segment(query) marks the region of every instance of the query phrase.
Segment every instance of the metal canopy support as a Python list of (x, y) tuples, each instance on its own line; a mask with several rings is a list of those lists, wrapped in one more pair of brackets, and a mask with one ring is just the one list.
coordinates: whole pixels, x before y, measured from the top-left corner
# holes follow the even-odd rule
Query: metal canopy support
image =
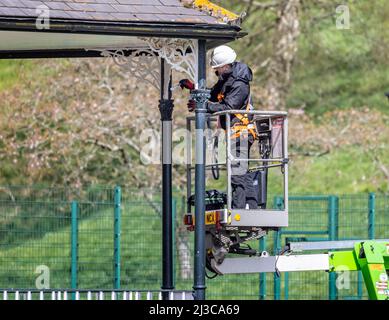
[(143, 37), (145, 48), (132, 51), (128, 48), (99, 50), (103, 56), (112, 58), (117, 65), (127, 67), (134, 76), (143, 81), (147, 81), (156, 88), (160, 90), (161, 96), (159, 106), (161, 114), (162, 130), (162, 152), (163, 162), (162, 167), (163, 201), (163, 280), (162, 289), (174, 289), (173, 247), (172, 190), (172, 114), (174, 106), (171, 94), (171, 69), (183, 72), (196, 83), (196, 90), (192, 92), (192, 97), (196, 102), (196, 151), (195, 184), (196, 199), (195, 201), (196, 213), (195, 247), (194, 286), (196, 299), (205, 300), (205, 223), (204, 219), (205, 205), (205, 139), (204, 134), (206, 113), (205, 104), (210, 96), (210, 91), (206, 89), (206, 40), (157, 38)]
[[(163, 215), (162, 222), (163, 226), (162, 235), (162, 253), (163, 257), (162, 268), (162, 290), (172, 290), (174, 287), (173, 234), (172, 198), (172, 114), (174, 106), (171, 94), (171, 80), (167, 86), (167, 77), (170, 77), (170, 68), (167, 64), (164, 59), (161, 59), (161, 81), (160, 85), (161, 93), (161, 98), (159, 102), (159, 107), (161, 115), (162, 129), (162, 199)], [(168, 300), (169, 299), (168, 294), (163, 294), (163, 299)]]
[(192, 91), (192, 97), (196, 102), (195, 119), (196, 139), (195, 150), (196, 154), (195, 161), (195, 217), (196, 221), (195, 230), (195, 246), (194, 269), (194, 287), (196, 300), (205, 300), (205, 257), (205, 208), (205, 161), (206, 157), (205, 140), (204, 132), (205, 128), (206, 109), (205, 104), (210, 96), (209, 90), (206, 90), (206, 40), (198, 40), (198, 73), (197, 90)]

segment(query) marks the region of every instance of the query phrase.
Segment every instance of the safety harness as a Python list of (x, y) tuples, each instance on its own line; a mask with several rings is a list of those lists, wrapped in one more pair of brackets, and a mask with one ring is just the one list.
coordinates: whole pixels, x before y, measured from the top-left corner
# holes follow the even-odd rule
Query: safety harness
[[(233, 134), (231, 135), (231, 139), (236, 139), (243, 135), (251, 134), (255, 140), (256, 138), (255, 126), (254, 123), (249, 120), (248, 114), (234, 114), (239, 120), (239, 122), (236, 122), (231, 128)], [(250, 94), (246, 108), (247, 112), (253, 109), (251, 102), (251, 96)], [(223, 101), (224, 97), (224, 93), (219, 93), (217, 98), (220, 104)]]

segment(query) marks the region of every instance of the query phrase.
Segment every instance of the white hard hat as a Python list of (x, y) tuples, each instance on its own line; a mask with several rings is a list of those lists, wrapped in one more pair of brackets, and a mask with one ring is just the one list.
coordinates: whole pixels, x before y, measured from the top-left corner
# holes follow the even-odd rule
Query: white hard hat
[(234, 50), (226, 45), (221, 45), (223, 46), (216, 47), (213, 51), (211, 57), (211, 66), (212, 68), (216, 68), (221, 67), (225, 65), (230, 64), (234, 62), (237, 56)]

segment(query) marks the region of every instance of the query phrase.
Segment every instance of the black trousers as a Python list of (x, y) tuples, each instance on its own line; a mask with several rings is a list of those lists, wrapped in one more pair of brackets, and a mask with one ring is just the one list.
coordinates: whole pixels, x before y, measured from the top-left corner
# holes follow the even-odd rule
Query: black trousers
[(243, 159), (249, 159), (250, 155), (250, 149), (254, 141), (253, 137), (250, 135), (248, 136), (243, 136), (231, 140), (231, 150), (232, 154), (235, 158), (242, 159), (232, 163), (231, 166), (231, 176), (232, 198), (232, 209), (245, 209), (247, 204), (249, 205), (249, 209), (257, 209), (259, 200), (259, 185), (258, 173), (256, 172), (248, 173), (248, 161)]

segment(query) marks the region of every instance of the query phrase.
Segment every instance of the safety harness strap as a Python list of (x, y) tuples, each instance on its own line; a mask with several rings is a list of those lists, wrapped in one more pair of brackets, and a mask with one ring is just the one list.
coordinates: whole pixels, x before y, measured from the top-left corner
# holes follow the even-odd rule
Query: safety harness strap
[[(242, 133), (246, 133), (246, 134), (250, 133), (254, 138), (255, 139), (256, 137), (255, 128), (253, 123), (250, 123), (250, 121), (248, 117), (248, 114), (235, 114), (235, 115), (240, 121), (241, 122), (234, 124), (232, 127), (233, 132), (234, 130), (234, 134), (230, 137), (233, 138), (238, 138)], [(246, 109), (247, 112), (253, 109), (253, 107), (251, 101), (251, 95), (250, 93)]]
[[(249, 122), (248, 114), (234, 114), (239, 120), (240, 122), (234, 124), (231, 129), (234, 132), (231, 138), (237, 138), (243, 133), (249, 134), (250, 133), (254, 138), (255, 139), (256, 137), (255, 128), (254, 124)], [(247, 112), (253, 109), (252, 102), (251, 94), (250, 93), (249, 98), (247, 103), (246, 110)], [(219, 93), (217, 98), (219, 102), (222, 102), (224, 98), (224, 94), (223, 93)]]

